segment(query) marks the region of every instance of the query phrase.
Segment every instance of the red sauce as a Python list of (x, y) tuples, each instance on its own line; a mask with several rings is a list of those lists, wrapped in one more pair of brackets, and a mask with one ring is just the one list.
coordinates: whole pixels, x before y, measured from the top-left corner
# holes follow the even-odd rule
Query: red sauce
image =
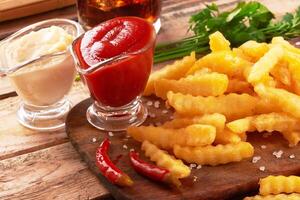
[[(84, 34), (84, 36), (77, 43), (75, 49), (80, 61), (81, 68), (86, 69), (95, 64), (120, 55), (127, 55), (128, 57), (124, 59), (110, 63), (99, 68), (91, 73), (84, 75), (85, 82), (88, 86), (92, 96), (95, 100), (106, 106), (117, 107), (125, 105), (129, 103), (142, 93), (144, 89), (151, 71), (153, 60), (153, 52), (155, 37), (154, 29), (152, 25), (143, 19), (135, 17), (120, 17), (102, 23)], [(139, 53), (135, 53), (140, 50), (142, 51)]]

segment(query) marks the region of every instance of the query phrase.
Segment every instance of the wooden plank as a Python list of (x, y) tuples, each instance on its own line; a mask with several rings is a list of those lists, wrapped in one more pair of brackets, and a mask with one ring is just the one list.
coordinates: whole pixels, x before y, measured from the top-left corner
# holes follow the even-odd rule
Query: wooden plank
[(76, 6), (71, 6), (64, 8), (39, 14), (33, 16), (25, 17), (24, 18), (7, 21), (0, 23), (0, 40), (22, 28), (31, 24), (44, 20), (54, 18), (59, 18), (76, 19), (77, 15), (76, 10)]
[[(0, 160), (12, 157), (18, 155), (34, 151), (59, 144), (67, 141), (67, 137), (65, 131), (47, 132), (40, 132), (31, 130), (24, 127), (19, 124), (16, 117), (16, 112), (18, 108), (20, 101), (20, 97), (12, 97), (0, 101), (0, 116), (1, 120), (0, 127)], [(80, 82), (76, 82), (73, 87), (69, 95), (71, 102), (75, 105), (82, 100), (88, 97), (89, 95), (85, 90), (85, 89)]]
[(93, 199), (99, 197), (108, 198), (109, 195), (106, 189), (101, 185), (97, 179), (87, 168), (86, 164), (80, 160), (79, 156), (75, 151), (69, 142), (64, 144), (63, 144), (31, 153), (0, 161), (0, 199), (4, 200), (13, 199), (59, 199), (63, 200), (84, 199)]
[(75, 0), (31, 0), (23, 1), (7, 0), (3, 0), (1, 1), (0, 2), (0, 21), (4, 21), (8, 20), (15, 19), (40, 13), (65, 7), (75, 4)]

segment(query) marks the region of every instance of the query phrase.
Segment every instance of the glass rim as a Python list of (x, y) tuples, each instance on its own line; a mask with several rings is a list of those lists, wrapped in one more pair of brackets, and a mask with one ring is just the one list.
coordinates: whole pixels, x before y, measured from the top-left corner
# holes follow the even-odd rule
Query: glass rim
[[(26, 26), (18, 31), (10, 35), (1, 41), (0, 42), (0, 46), (5, 44), (5, 43), (9, 42), (13, 39), (22, 34), (29, 31), (34, 31), (36, 27), (43, 26), (41, 25), (45, 24), (49, 23), (49, 28), (51, 25), (51, 23), (60, 22), (63, 24), (69, 25), (73, 25), (75, 27), (76, 33), (74, 36), (76, 39), (83, 31), (83, 29), (80, 24), (75, 21), (67, 19), (58, 18), (55, 18), (51, 19), (45, 20)], [(13, 66), (5, 68), (2, 66), (0, 66), (0, 74), (6, 75), (15, 72), (20, 69), (30, 64), (43, 59), (55, 57), (67, 54), (72, 44), (71, 43), (66, 50), (54, 53), (51, 53), (35, 57)]]
[(104, 66), (108, 65), (124, 60), (133, 56), (136, 56), (141, 54), (145, 52), (151, 48), (155, 44), (156, 38), (156, 34), (155, 29), (152, 24), (148, 22), (152, 27), (152, 36), (151, 41), (142, 48), (133, 52), (122, 54), (109, 58), (103, 61), (102, 61), (90, 66), (86, 69), (81, 68), (82, 65), (78, 58), (77, 53), (75, 49), (76, 44), (81, 40), (85, 33), (82, 34), (78, 37), (72, 42), (72, 47), (70, 48), (71, 54), (75, 62), (75, 64), (77, 71), (81, 74), (86, 75), (84, 74), (89, 74)]

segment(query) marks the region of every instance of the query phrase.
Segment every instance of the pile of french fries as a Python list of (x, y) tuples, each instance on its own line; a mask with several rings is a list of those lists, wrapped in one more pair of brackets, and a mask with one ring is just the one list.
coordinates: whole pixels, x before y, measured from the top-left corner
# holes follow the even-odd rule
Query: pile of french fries
[[(158, 127), (152, 126), (129, 127), (127, 133), (137, 141), (150, 143), (159, 149), (168, 150), (163, 153), (171, 152), (175, 157), (171, 155), (172, 159), (180, 159), (188, 163), (195, 163), (199, 165), (209, 165), (213, 166), (233, 162), (237, 162), (253, 156), (254, 148), (247, 140), (247, 134), (254, 132), (271, 132), (276, 131), (281, 133), (291, 146), (296, 146), (300, 140), (300, 50), (291, 45), (281, 37), (274, 37), (270, 44), (249, 41), (237, 48), (230, 49), (230, 44), (219, 31), (209, 36), (211, 53), (197, 60), (194, 51), (188, 56), (151, 74), (144, 95), (155, 95), (165, 100), (167, 105), (175, 109), (174, 119)], [(156, 163), (161, 162), (160, 158), (156, 158)]]

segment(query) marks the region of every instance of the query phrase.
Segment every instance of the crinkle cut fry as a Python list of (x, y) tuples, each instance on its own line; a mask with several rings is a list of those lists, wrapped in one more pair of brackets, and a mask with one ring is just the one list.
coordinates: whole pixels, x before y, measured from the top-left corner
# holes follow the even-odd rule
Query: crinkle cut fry
[(134, 126), (128, 127), (127, 132), (132, 138), (140, 142), (147, 140), (152, 143), (163, 149), (171, 149), (175, 144), (186, 146), (203, 146), (211, 144), (214, 142), (216, 135), (216, 129), (214, 126), (201, 124), (195, 124), (179, 129), (170, 129), (161, 127), (147, 126), (142, 126), (136, 127)]
[(190, 175), (191, 171), (189, 167), (185, 165), (182, 161), (177, 159), (170, 155), (165, 151), (161, 150), (156, 146), (148, 141), (144, 141), (142, 144), (141, 148), (144, 152), (145, 150), (145, 155), (150, 158), (150, 160), (154, 162), (160, 167), (167, 169), (171, 172), (174, 177), (178, 179), (187, 177)]
[(262, 178), (259, 183), (260, 185), (259, 194), (264, 196), (267, 195), (273, 194), (288, 193), (300, 193), (300, 177), (298, 176), (287, 176), (289, 177), (283, 176), (267, 176), (269, 177)]
[(154, 81), (163, 78), (169, 79), (173, 79), (177, 80), (184, 76), (186, 72), (190, 69), (195, 62), (196, 61), (196, 57), (195, 52), (191, 52), (191, 54), (190, 55), (185, 57), (180, 60), (175, 61), (173, 64), (168, 65), (161, 69), (152, 73), (150, 76), (145, 89), (143, 95), (148, 96), (152, 94), (154, 94), (155, 90), (154, 89)]
[(299, 200), (300, 198), (300, 194), (294, 193), (290, 194), (284, 194), (272, 195), (268, 195), (264, 196), (258, 195), (251, 197), (246, 197), (242, 200)]
[(177, 145), (174, 146), (173, 152), (176, 157), (184, 160), (189, 163), (195, 163), (201, 165), (208, 165), (215, 166), (220, 164), (224, 164), (232, 162), (238, 162), (245, 158), (253, 157), (254, 150), (253, 146), (247, 142), (240, 142), (235, 144), (230, 144), (213, 146), (197, 147), (184, 147)]
[(232, 93), (227, 95), (223, 95), (216, 97), (205, 97), (197, 96), (197, 97), (190, 95), (184, 95), (180, 93), (174, 93), (170, 91), (167, 95), (168, 100), (168, 104), (174, 108), (180, 115), (187, 116), (191, 116), (207, 114), (218, 113), (225, 115), (227, 120), (232, 120), (242, 118), (248, 116), (253, 115), (256, 105), (259, 99), (248, 94), (238, 94)]

